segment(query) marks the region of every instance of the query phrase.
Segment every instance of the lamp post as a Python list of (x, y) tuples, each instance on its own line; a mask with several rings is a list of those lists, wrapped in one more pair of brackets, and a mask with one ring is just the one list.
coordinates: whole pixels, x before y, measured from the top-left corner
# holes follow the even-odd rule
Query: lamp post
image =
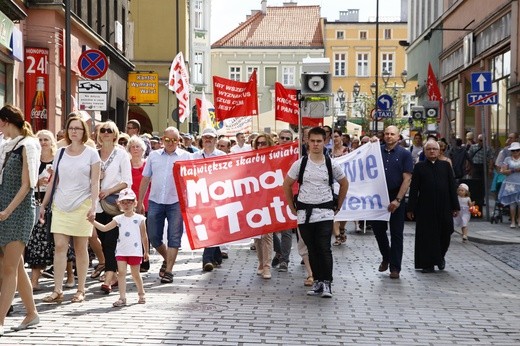
[(345, 93), (341, 86), (340, 86), (338, 90), (337, 91), (337, 100), (339, 101), (340, 105), (340, 112), (344, 112), (345, 108)]

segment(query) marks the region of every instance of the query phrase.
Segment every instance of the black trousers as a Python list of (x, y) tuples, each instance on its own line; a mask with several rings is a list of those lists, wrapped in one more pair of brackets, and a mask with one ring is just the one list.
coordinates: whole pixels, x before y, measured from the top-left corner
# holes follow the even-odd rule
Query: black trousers
[[(117, 227), (107, 232), (96, 231), (100, 240), (102, 246), (102, 250), (105, 258), (105, 271), (110, 271), (117, 272), (117, 262), (115, 256), (116, 247), (119, 234), (119, 229)], [(106, 224), (112, 221), (113, 217), (104, 212), (100, 213), (97, 213), (95, 220), (103, 224)]]
[(333, 220), (328, 220), (314, 223), (300, 224), (298, 225), (302, 239), (307, 247), (308, 248), (309, 260), (314, 279), (318, 281), (332, 281), (333, 263), (331, 247), (331, 237), (333, 229)]

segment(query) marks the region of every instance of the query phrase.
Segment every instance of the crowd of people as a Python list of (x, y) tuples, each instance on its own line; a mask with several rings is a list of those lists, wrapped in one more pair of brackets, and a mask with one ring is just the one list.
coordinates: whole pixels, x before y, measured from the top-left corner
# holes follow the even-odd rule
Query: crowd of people
[[(52, 275), (54, 282), (53, 291), (42, 299), (46, 303), (61, 303), (64, 299), (64, 288), (76, 288), (76, 293), (69, 298), (72, 303), (85, 302), (88, 271), (92, 279), (101, 280), (100, 291), (108, 295), (118, 287), (120, 297), (113, 304), (114, 308), (126, 305), (126, 274), (128, 265), (138, 292), (138, 304), (146, 303), (144, 287), (140, 272), (149, 270), (149, 245), (153, 247), (163, 259), (158, 275), (162, 284), (174, 282), (174, 269), (184, 229), (179, 200), (172, 173), (175, 161), (201, 159), (245, 152), (291, 142), (295, 139), (293, 131), (285, 128), (277, 133), (238, 133), (232, 138), (220, 136), (214, 128), (205, 128), (198, 137), (171, 127), (166, 128), (161, 137), (141, 133), (140, 124), (136, 119), (128, 121), (123, 134), (112, 120), (94, 125), (86, 112), (74, 112), (69, 115), (64, 129), (55, 134), (45, 129), (34, 134), (19, 108), (7, 105), (0, 110), (0, 165), (0, 244), (3, 250), (0, 301), (0, 336), (17, 289), (27, 313), (21, 324), (13, 329), (20, 330), (36, 325), (40, 322), (32, 293), (41, 289), (39, 281), (42, 275)], [(348, 191), (349, 182), (342, 169), (334, 159), (349, 154), (368, 142), (380, 141), (389, 199), (390, 221), (370, 221), (381, 256), (380, 272), (390, 271), (390, 278), (399, 280), (403, 253), (403, 230), (406, 217), (415, 221), (415, 268), (427, 273), (446, 268), (445, 256), (455, 227), (461, 227), (463, 242), (468, 240), (470, 209), (480, 202), (472, 200), (467, 180), (483, 179), (487, 162), (494, 171), (494, 187), (499, 203), (510, 206), (511, 227), (518, 227), (517, 209), (520, 193), (520, 145), (517, 134), (513, 132), (493, 163), (492, 150), (483, 150), (481, 134), (475, 143), (469, 132), (465, 144), (457, 139), (452, 147), (445, 140), (430, 136), (425, 139), (421, 133), (414, 134), (412, 145), (408, 146), (396, 126), (390, 126), (377, 136), (351, 136), (327, 126), (302, 129), (300, 138), (302, 158), (293, 163), (282, 184), (288, 204), (297, 219), (298, 228), (257, 236), (251, 246), (258, 258), (256, 273), (264, 279), (269, 280), (275, 267), (280, 272), (288, 272), (293, 235), (297, 237), (298, 251), (306, 270), (305, 286), (311, 287), (307, 295), (332, 298), (333, 265), (332, 247), (347, 243), (346, 221), (334, 221)], [(202, 270), (208, 273), (221, 265), (229, 255), (229, 247), (224, 244), (203, 249)], [(47, 209), (52, 209), (52, 222), (45, 226)], [(298, 184), (298, 199), (293, 199), (294, 184)], [(356, 232), (360, 231), (360, 220), (354, 222)], [(25, 269), (25, 263), (31, 271), (30, 278)]]

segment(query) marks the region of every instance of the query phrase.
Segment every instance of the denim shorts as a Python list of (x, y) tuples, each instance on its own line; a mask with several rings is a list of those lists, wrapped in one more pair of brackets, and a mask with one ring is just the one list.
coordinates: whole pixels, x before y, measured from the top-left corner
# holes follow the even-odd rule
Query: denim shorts
[(183, 222), (180, 209), (180, 203), (168, 204), (159, 204), (150, 200), (147, 217), (147, 227), (149, 240), (154, 248), (158, 248), (163, 244), (165, 220), (168, 220), (167, 233), (167, 248), (180, 248), (181, 244), (181, 240), (183, 233)]

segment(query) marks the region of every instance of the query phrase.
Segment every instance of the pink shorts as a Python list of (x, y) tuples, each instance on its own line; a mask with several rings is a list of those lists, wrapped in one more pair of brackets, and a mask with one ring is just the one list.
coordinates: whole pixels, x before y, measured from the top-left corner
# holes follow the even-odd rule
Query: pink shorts
[(119, 261), (125, 262), (129, 265), (140, 265), (142, 262), (143, 257), (139, 256), (116, 256), (116, 260)]

